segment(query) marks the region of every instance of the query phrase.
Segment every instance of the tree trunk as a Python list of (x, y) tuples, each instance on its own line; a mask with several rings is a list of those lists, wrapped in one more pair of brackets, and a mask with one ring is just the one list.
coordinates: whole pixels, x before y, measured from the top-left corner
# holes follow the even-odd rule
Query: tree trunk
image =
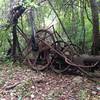
[(96, 0), (90, 0), (90, 3), (92, 15), (93, 29), (93, 38), (92, 51), (91, 53), (94, 55), (98, 55), (100, 53), (97, 51), (100, 51), (100, 40), (99, 27), (99, 16), (98, 11), (97, 4)]
[(17, 38), (16, 27), (16, 25), (14, 25), (13, 28), (12, 32), (13, 34), (13, 45), (12, 52), (13, 60), (15, 63), (16, 59), (16, 53), (17, 41), (16, 42)]

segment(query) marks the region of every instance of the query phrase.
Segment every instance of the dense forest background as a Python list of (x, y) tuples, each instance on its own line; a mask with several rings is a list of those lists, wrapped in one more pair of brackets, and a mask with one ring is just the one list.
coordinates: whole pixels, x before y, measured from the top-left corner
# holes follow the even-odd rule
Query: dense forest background
[[(83, 53), (94, 54), (99, 54), (100, 46), (100, 41), (99, 43), (100, 37), (99, 33), (100, 34), (99, 30), (100, 26), (99, 27), (100, 21), (100, 1), (98, 0), (0, 0), (0, 42), (0, 56), (3, 57), (6, 55), (6, 52), (10, 45), (9, 45), (8, 41), (9, 37), (10, 39), (12, 38), (11, 29), (12, 28), (8, 28), (10, 23), (8, 22), (10, 14), (9, 13), (11, 9), (12, 8), (17, 5), (22, 5), (23, 3), (23, 6), (27, 7), (27, 9), (31, 7), (33, 11), (33, 15), (34, 19), (35, 27), (36, 30), (41, 29), (46, 29), (51, 26), (53, 25), (55, 29), (55, 31), (57, 31), (66, 42), (70, 41), (75, 44), (79, 46), (85, 52)], [(27, 10), (20, 19), (19, 22), (19, 24), (23, 29), (26, 33), (28, 35), (32, 34), (31, 33), (29, 25), (28, 15)], [(52, 32), (52, 29), (51, 30)]]
[[(0, 0), (0, 100), (100, 100), (100, 0)], [(20, 6), (22, 8), (15, 10), (15, 8)], [(37, 46), (37, 50), (34, 49), (35, 46)], [(36, 39), (36, 42), (32, 41)], [(93, 56), (97, 54), (99, 56)], [(26, 8), (25, 11), (22, 9)], [(35, 42), (37, 45), (34, 46)], [(55, 41), (53, 41), (55, 37)], [(18, 19), (18, 24), (17, 22)]]

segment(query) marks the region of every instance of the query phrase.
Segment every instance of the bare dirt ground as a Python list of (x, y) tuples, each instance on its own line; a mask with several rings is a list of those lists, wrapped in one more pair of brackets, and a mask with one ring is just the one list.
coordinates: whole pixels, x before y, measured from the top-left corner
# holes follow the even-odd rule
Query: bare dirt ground
[(1, 64), (0, 67), (0, 100), (100, 100), (100, 85), (99, 80), (95, 83), (84, 77), (69, 75), (67, 75), (57, 74), (50, 70), (47, 70), (43, 72), (36, 72), (31, 69), (27, 66), (23, 66), (21, 67), (17, 65), (12, 65), (11, 63), (9, 64)]

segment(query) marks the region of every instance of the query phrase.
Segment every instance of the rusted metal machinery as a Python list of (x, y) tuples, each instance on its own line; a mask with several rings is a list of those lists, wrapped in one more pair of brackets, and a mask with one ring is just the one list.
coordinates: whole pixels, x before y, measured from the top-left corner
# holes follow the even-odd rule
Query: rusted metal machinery
[[(62, 73), (66, 71), (68, 72), (83, 73), (89, 76), (91, 76), (87, 71), (91, 70), (92, 69), (97, 67), (99, 63), (100, 59), (100, 56), (97, 56), (95, 60), (93, 56), (88, 56), (93, 60), (88, 63), (86, 57), (87, 59), (87, 57), (81, 54), (81, 50), (82, 51), (77, 45), (67, 42), (65, 42), (57, 32), (52, 32), (47, 29), (42, 29), (37, 31), (35, 37), (35, 42), (36, 42), (38, 46), (38, 50), (34, 51), (32, 49), (32, 44), (33, 42), (31, 37), (27, 37), (29, 36), (23, 32), (23, 31), (17, 24), (19, 16), (18, 12), (17, 10), (17, 14), (14, 12), (16, 16), (13, 17), (16, 19), (12, 20), (17, 23), (13, 23), (13, 42), (11, 46), (12, 50), (12, 55), (14, 59), (17, 58), (17, 60), (18, 60), (24, 63), (29, 65), (30, 66), (35, 70), (40, 71), (45, 69), (49, 67), (54, 71), (58, 73)], [(16, 43), (14, 39), (15, 34), (16, 32), (16, 36), (17, 40)], [(23, 11), (22, 13), (23, 13), (25, 9), (20, 7), (21, 8), (17, 8)], [(15, 17), (17, 16), (18, 18)], [(18, 35), (17, 33), (18, 31)], [(21, 41), (18, 41), (19, 40)], [(19, 50), (16, 50), (17, 49)]]
[[(50, 67), (51, 69), (57, 73), (70, 72), (72, 72), (77, 73), (82, 75), (84, 73), (86, 75), (91, 76), (93, 76), (88, 73), (91, 69), (96, 68), (99, 63), (100, 59), (99, 55), (95, 61), (94, 62), (86, 63), (87, 57), (81, 54), (81, 49), (77, 46), (75, 44), (71, 44), (63, 41), (62, 39), (58, 40), (55, 35), (60, 34), (56, 33), (53, 33), (48, 30), (42, 29), (38, 31), (36, 33), (36, 37), (35, 37), (39, 47), (38, 51), (32, 51), (31, 42), (32, 44), (31, 39), (28, 39), (26, 34), (25, 33), (21, 33), (22, 37), (26, 40), (27, 44), (25, 48), (24, 48), (22, 53), (23, 57), (23, 62), (28, 64), (30, 66), (35, 70), (40, 71)], [(94, 59), (94, 57), (93, 56), (89, 56), (89, 58)]]

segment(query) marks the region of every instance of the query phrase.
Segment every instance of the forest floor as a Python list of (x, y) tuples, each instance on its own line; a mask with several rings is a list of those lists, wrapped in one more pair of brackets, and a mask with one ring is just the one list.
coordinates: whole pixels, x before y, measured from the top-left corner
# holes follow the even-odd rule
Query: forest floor
[(21, 67), (17, 65), (12, 65), (12, 63), (8, 64), (1, 64), (0, 67), (0, 100), (100, 100), (100, 80), (97, 81), (99, 82), (94, 82), (90, 80), (85, 77), (76, 76), (72, 75), (67, 75), (57, 74), (50, 70), (47, 70), (43, 72), (36, 72), (34, 71), (30, 68), (26, 66), (23, 66)]

